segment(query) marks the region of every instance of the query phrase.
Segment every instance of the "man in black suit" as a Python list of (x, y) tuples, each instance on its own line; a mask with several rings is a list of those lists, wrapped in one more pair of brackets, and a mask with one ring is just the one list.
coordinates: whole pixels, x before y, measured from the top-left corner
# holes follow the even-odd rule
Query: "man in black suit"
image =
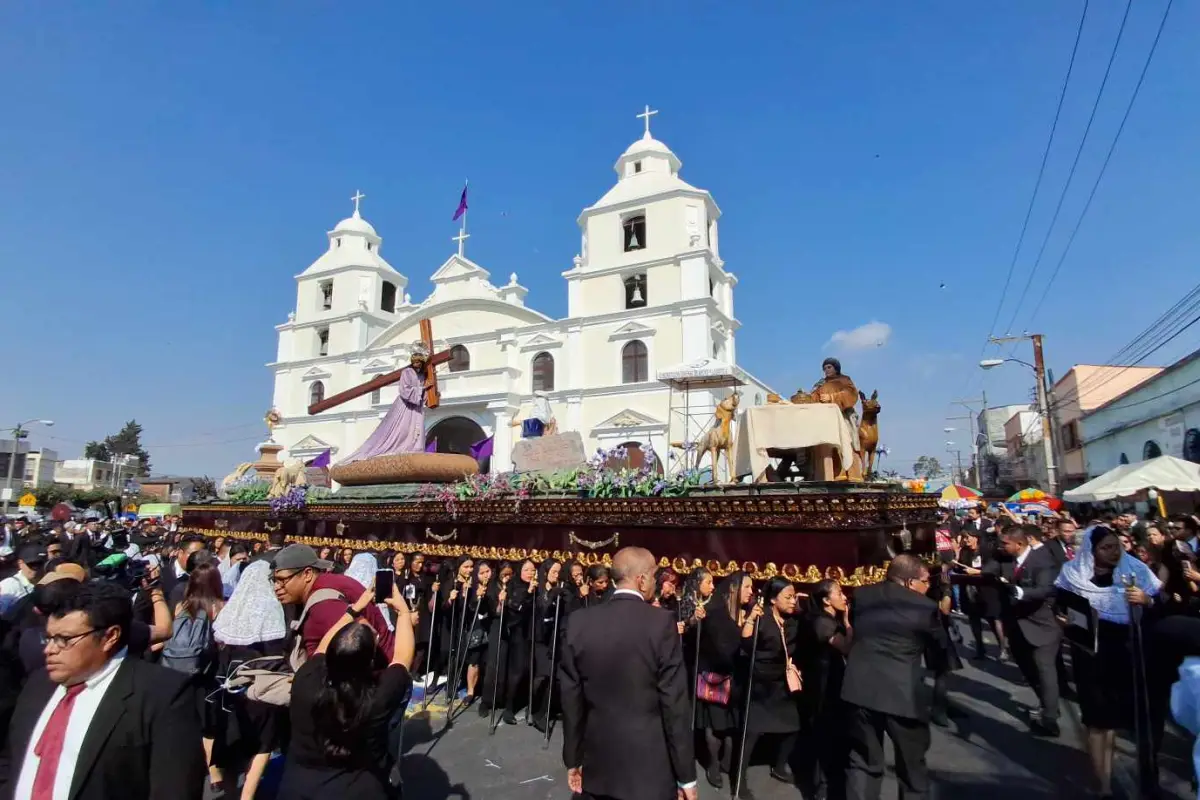
[(936, 603), (925, 595), (931, 582), (928, 568), (917, 557), (902, 553), (891, 562), (884, 582), (857, 589), (853, 599), (854, 640), (847, 661), (841, 697), (847, 704), (849, 751), (846, 800), (877, 800), (880, 796), (884, 766), (883, 734), (892, 739), (896, 762), (896, 774), (906, 799), (924, 797), (929, 785), (925, 757), (930, 741), (929, 720), (931, 699), (925, 692), (922, 659), (926, 652), (946, 651), (948, 644)]
[(656, 562), (652, 554), (641, 548), (623, 548), (614, 557), (611, 575), (617, 586), (610, 601), (574, 612), (568, 629), (559, 673), (564, 724), (564, 762), (568, 770), (568, 783), (573, 792), (620, 800), (696, 800), (696, 783), (690, 698), (680, 639), (673, 614), (648, 604), (654, 595)]
[(1014, 560), (1000, 565), (1002, 581), (1008, 584), (1009, 595), (1003, 604), (1004, 627), (1008, 635), (1013, 656), (1027, 683), (1033, 688), (1041, 703), (1041, 713), (1030, 720), (1031, 731), (1040, 735), (1055, 737), (1059, 736), (1059, 686), (1056, 661), (1063, 632), (1053, 612), (1054, 586), (1060, 568), (1050, 550), (1044, 545), (1033, 546), (1035, 526), (1010, 526), (1000, 536), (1001, 549)]
[(160, 578), (164, 593), (172, 610), (182, 601), (188, 579), (188, 562), (192, 554), (204, 549), (206, 545), (204, 538), (198, 534), (186, 534), (178, 544), (171, 561), (163, 564)]
[(13, 776), (6, 795), (16, 800), (40, 800), (68, 796), (73, 800), (139, 800), (153, 798), (201, 800), (206, 769), (195, 697), (185, 675), (126, 656), (126, 642), (133, 614), (129, 593), (113, 583), (88, 583), (75, 592), (46, 620), (46, 670), (31, 677), (19, 699), (10, 730)]

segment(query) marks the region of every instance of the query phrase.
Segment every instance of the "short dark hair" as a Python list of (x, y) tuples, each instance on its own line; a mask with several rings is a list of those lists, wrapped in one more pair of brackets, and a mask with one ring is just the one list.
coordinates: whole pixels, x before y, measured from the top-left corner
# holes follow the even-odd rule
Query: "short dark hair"
[(202, 564), (212, 564), (215, 559), (211, 552), (206, 549), (200, 549), (188, 555), (185, 569), (189, 573), (193, 572)]
[(230, 545), (229, 556), (234, 556), (249, 553), (249, 548), (245, 543), (238, 541)]
[(81, 585), (77, 591), (66, 596), (50, 616), (60, 619), (72, 613), (81, 612), (87, 617), (90, 626), (97, 630), (102, 630), (115, 626), (121, 630), (118, 647), (124, 647), (127, 642), (130, 628), (133, 620), (132, 597), (128, 590), (116, 583), (107, 581), (97, 581)]
[(270, 532), (267, 537), (268, 545), (273, 548), (283, 548), (286, 544), (286, 536), (282, 531)]
[(893, 581), (903, 583), (920, 578), (922, 571), (928, 572), (928, 567), (917, 557), (910, 554), (899, 554), (889, 564), (886, 574), (886, 578)]
[(203, 535), (196, 533), (188, 533), (181, 536), (178, 541), (178, 546), (182, 548), (192, 543), (196, 543), (207, 544), (207, 540)]
[(67, 598), (80, 590), (82, 586), (81, 582), (71, 579), (61, 579), (48, 583), (43, 583), (35, 586), (32, 595), (34, 608), (41, 614), (47, 617), (55, 614)]
[(1006, 529), (1000, 533), (1000, 539), (1009, 540), (1024, 543), (1028, 541), (1029, 537), (1028, 526), (1020, 525), (1015, 525)]

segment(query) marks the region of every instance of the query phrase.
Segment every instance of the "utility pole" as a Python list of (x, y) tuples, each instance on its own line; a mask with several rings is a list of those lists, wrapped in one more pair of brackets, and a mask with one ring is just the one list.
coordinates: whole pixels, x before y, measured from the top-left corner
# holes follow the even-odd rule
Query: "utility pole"
[(1042, 421), (1042, 441), (1046, 466), (1047, 480), (1046, 492), (1053, 496), (1058, 496), (1057, 466), (1055, 460), (1053, 434), (1049, 404), (1049, 393), (1046, 381), (1042, 334), (1027, 334), (1022, 336), (1006, 337), (993, 337), (990, 341), (997, 344), (1012, 341), (1030, 340), (1033, 346), (1034, 362), (1032, 366), (1035, 375), (1037, 400)]

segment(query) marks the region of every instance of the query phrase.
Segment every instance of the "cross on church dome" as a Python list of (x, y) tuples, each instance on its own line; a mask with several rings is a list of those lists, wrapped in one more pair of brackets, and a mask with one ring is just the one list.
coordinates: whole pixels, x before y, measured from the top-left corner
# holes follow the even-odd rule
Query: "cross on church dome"
[(640, 119), (644, 119), (644, 139), (652, 139), (650, 131), (650, 119), (653, 115), (657, 115), (660, 111), (656, 110), (652, 110), (648, 104), (644, 106), (644, 111), (635, 116)]
[(360, 233), (377, 236), (376, 230), (371, 224), (360, 216), (360, 201), (367, 196), (357, 189), (355, 194), (350, 198), (354, 204), (354, 210), (351, 216), (339, 222), (334, 229), (334, 233)]

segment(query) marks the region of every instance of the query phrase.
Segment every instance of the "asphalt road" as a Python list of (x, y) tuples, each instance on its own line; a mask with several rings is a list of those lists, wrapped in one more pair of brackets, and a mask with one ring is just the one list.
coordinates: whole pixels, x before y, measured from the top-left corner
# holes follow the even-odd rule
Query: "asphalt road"
[[(934, 782), (932, 797), (980, 800), (1023, 798), (1085, 798), (1090, 787), (1088, 764), (1082, 748), (1082, 733), (1070, 713), (1063, 713), (1061, 739), (1039, 739), (1026, 731), (1027, 709), (1036, 705), (1032, 691), (1021, 684), (1016, 666), (991, 661), (970, 663), (951, 678), (950, 701), (954, 710), (949, 728), (934, 727), (928, 759)], [(444, 707), (432, 707), (426, 716), (415, 702), (405, 729), (404, 781), (407, 800), (442, 800), (450, 797), (481, 800), (564, 800), (570, 796), (561, 761), (561, 738), (556, 730), (547, 749), (542, 735), (527, 725), (501, 726), (493, 737), (488, 734), (487, 722), (472, 709), (459, 716), (451, 728), (444, 728)], [(798, 790), (770, 779), (765, 765), (750, 767), (747, 780), (759, 800), (795, 799), (801, 796)], [(715, 800), (729, 796), (729, 789), (715, 791), (700, 777), (700, 797)], [(898, 789), (889, 771), (883, 797), (898, 797)]]

